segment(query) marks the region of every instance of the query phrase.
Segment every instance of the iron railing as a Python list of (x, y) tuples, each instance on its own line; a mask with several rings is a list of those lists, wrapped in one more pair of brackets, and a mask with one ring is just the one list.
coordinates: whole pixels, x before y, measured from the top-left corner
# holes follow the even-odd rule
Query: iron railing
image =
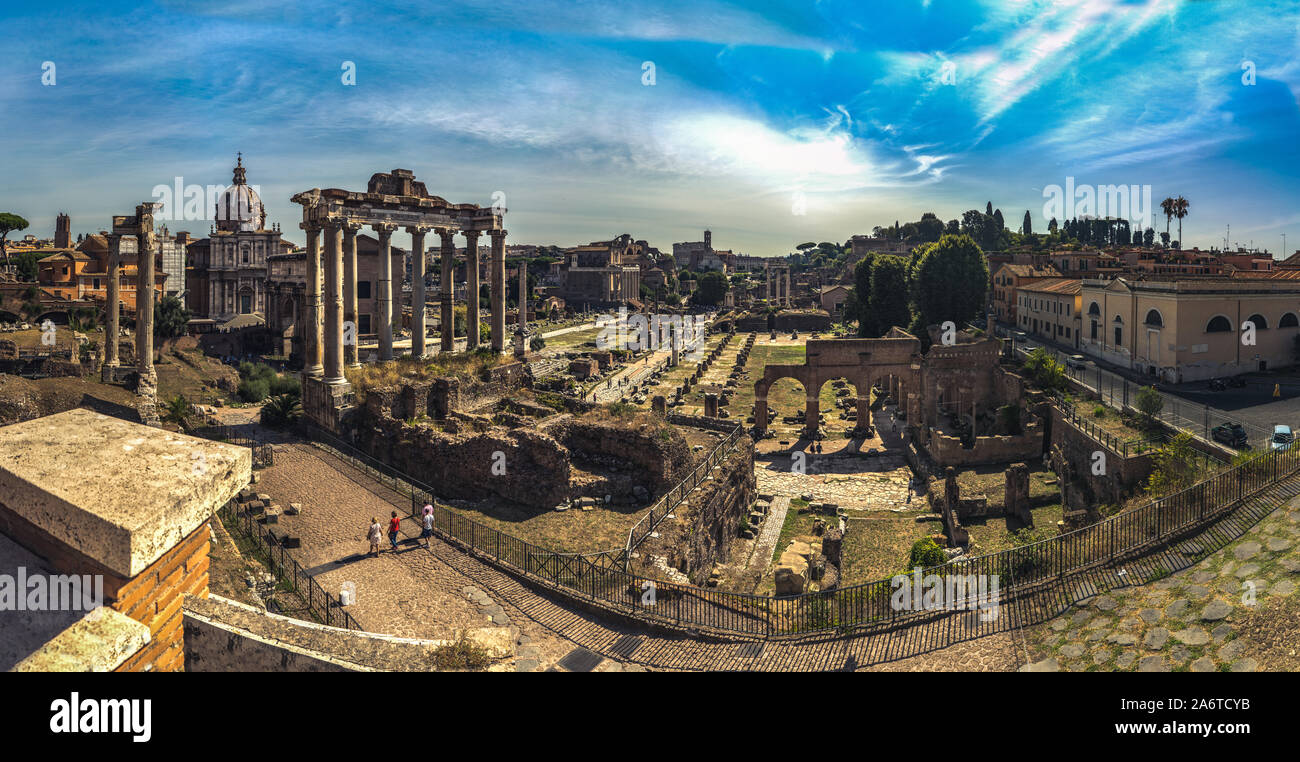
[[(771, 597), (722, 591), (662, 581), (627, 572), (617, 553), (561, 554), (544, 549), (434, 506), (435, 531), (478, 556), (605, 610), (689, 631), (708, 631), (727, 636), (770, 638), (825, 632), (869, 631), (918, 625), (957, 615), (946, 627), (948, 642), (994, 632), (1029, 615), (1029, 609), (1006, 608), (1010, 616), (987, 616), (987, 600), (973, 593), (939, 610), (895, 605), (894, 594), (911, 579), (895, 577), (828, 591), (781, 597)], [(918, 578), (993, 583), (993, 607), (1032, 596), (1070, 576), (1136, 561), (1159, 547), (1184, 539), (1231, 516), (1262, 490), (1300, 471), (1300, 449), (1269, 451), (1175, 493), (1086, 527), (998, 553), (959, 559), (917, 572)], [(1118, 577), (1128, 584), (1140, 584), (1172, 571), (1157, 564), (1134, 563)], [(1207, 555), (1210, 549), (1201, 543), (1182, 555)]]
[(233, 444), (250, 448), (253, 452), (253, 466), (259, 468), (272, 466), (274, 462), (274, 453), (272, 445), (267, 443), (262, 443), (240, 432), (236, 428), (226, 425), (207, 423), (193, 430), (194, 435), (218, 441), (223, 441)]
[(311, 575), (307, 573), (278, 540), (258, 522), (252, 513), (238, 510), (236, 500), (230, 500), (217, 513), (227, 530), (234, 528), (247, 539), (251, 540), (259, 559), (266, 564), (278, 580), (305, 602), (307, 610), (315, 620), (325, 625), (354, 630), (363, 630), (350, 613), (343, 609), (337, 598), (323, 589)]

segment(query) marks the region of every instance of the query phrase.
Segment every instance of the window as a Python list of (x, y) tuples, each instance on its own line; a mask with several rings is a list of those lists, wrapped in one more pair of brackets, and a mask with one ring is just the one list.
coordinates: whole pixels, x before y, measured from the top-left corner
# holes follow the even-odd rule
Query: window
[(1253, 314), (1248, 319), (1249, 322), (1253, 323), (1257, 330), (1261, 330), (1268, 329), (1268, 324), (1266, 319), (1260, 314)]
[(1114, 328), (1114, 344), (1117, 346), (1121, 346), (1123, 342), (1122, 339), (1122, 326), (1116, 325)]
[(1091, 302), (1088, 312), (1089, 316), (1095, 316), (1100, 317), (1101, 313), (1098, 305), (1096, 302)]
[(1283, 314), (1279, 322), (1279, 328), (1296, 327), (1300, 327), (1300, 321), (1295, 313), (1288, 312)]
[(1090, 333), (1090, 339), (1094, 341), (1098, 340), (1099, 326), (1097, 321), (1093, 320), (1094, 321), (1090, 321), (1091, 326)]
[(371, 282), (367, 281), (358, 281), (356, 285), (356, 295), (358, 299), (366, 299), (371, 298)]
[(358, 315), (358, 333), (363, 334), (367, 334), (371, 333), (371, 315), (367, 313)]
[(1146, 314), (1145, 325), (1153, 327), (1163, 327), (1163, 320), (1161, 315), (1158, 310), (1152, 309)]
[(1208, 323), (1205, 330), (1206, 333), (1217, 332), (1232, 332), (1232, 325), (1228, 318), (1221, 315), (1219, 315), (1212, 318)]

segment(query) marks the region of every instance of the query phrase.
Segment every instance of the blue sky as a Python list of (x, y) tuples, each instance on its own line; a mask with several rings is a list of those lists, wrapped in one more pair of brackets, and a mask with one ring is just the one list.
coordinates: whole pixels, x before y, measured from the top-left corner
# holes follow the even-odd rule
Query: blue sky
[[(0, 209), (24, 215), (39, 235), (51, 235), (57, 211), (72, 213), (74, 233), (97, 231), (179, 175), (187, 183), (228, 183), (236, 150), (288, 238), (302, 240), (290, 194), (317, 186), (362, 189), (371, 173), (403, 166), (451, 201), (490, 204), (494, 191), (505, 192), (511, 241), (573, 245), (628, 232), (664, 250), (711, 227), (715, 246), (760, 255), (784, 253), (805, 240), (836, 240), (932, 210), (946, 220), (991, 201), (1016, 228), (1028, 208), (1038, 231), (1045, 227), (1043, 188), (1064, 183), (1150, 185), (1154, 201), (1181, 193), (1192, 202), (1183, 233), (1188, 245), (1221, 245), (1230, 223), (1232, 242), (1280, 250), (1283, 232), (1300, 249), (1300, 3), (1199, 1), (953, 2), (912, 0), (744, 3), (690, 2), (330, 2), (281, 7), (247, 0), (206, 2), (6, 4), (0, 11), (5, 37), (0, 64), (0, 130), (4, 173)], [(343, 61), (356, 63), (356, 86), (341, 83)], [(45, 61), (55, 64), (55, 85), (41, 85)], [(203, 235), (206, 221), (169, 223)], [(1244, 84), (1243, 62), (1253, 63), (1254, 85)], [(654, 64), (654, 85), (643, 84), (645, 62)]]

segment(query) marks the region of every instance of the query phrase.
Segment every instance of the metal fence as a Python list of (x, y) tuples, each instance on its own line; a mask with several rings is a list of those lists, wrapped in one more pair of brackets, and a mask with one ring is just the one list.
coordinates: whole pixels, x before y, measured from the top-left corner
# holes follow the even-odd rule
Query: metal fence
[(342, 608), (337, 598), (328, 593), (292, 557), (278, 540), (258, 522), (253, 514), (238, 509), (237, 501), (231, 500), (217, 512), (224, 526), (229, 530), (233, 528), (251, 542), (260, 560), (267, 565), (278, 580), (305, 602), (307, 610), (315, 620), (325, 625), (355, 630), (363, 630), (351, 614)]
[[(1230, 516), (1261, 491), (1300, 470), (1300, 450), (1268, 451), (1178, 492), (1084, 528), (994, 554), (960, 559), (916, 572), (918, 579), (936, 578), (967, 592), (939, 609), (899, 606), (894, 595), (903, 586), (896, 577), (834, 590), (784, 597), (769, 597), (707, 589), (646, 578), (626, 571), (616, 552), (559, 555), (435, 507), (435, 530), (463, 547), (506, 568), (612, 612), (691, 631), (707, 631), (723, 635), (769, 638), (825, 632), (856, 632), (912, 626), (954, 616), (954, 603), (962, 632), (948, 631), (953, 639), (995, 632), (1027, 614), (1011, 606), (1008, 618), (986, 617), (988, 598), (970, 591), (984, 580), (996, 580), (993, 607), (1031, 596), (1071, 576), (1140, 559), (1155, 549), (1190, 536)], [(1141, 584), (1173, 570), (1134, 563), (1128, 583)], [(1200, 545), (1200, 557), (1210, 552), (1207, 545)]]
[(272, 445), (260, 442), (240, 432), (233, 427), (227, 425), (213, 424), (206, 424), (193, 430), (194, 435), (218, 441), (223, 441), (233, 444), (250, 448), (253, 452), (253, 466), (259, 468), (272, 466), (274, 462), (274, 453)]

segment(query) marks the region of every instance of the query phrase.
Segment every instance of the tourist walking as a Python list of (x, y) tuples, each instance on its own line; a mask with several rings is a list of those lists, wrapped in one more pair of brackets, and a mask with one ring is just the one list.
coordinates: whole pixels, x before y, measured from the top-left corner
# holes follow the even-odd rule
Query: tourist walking
[(424, 547), (429, 548), (430, 539), (433, 533), (433, 526), (434, 522), (433, 509), (431, 505), (425, 505), (423, 513), (423, 528), (420, 536), (424, 541)]
[(392, 551), (398, 551), (397, 539), (400, 529), (400, 519), (396, 511), (392, 511), (389, 524), (388, 535), (390, 542)]
[(372, 523), (368, 531), (368, 538), (370, 546), (367, 556), (371, 553), (378, 557), (380, 551), (379, 546), (380, 539), (382, 535), (382, 528), (377, 517), (372, 517)]

